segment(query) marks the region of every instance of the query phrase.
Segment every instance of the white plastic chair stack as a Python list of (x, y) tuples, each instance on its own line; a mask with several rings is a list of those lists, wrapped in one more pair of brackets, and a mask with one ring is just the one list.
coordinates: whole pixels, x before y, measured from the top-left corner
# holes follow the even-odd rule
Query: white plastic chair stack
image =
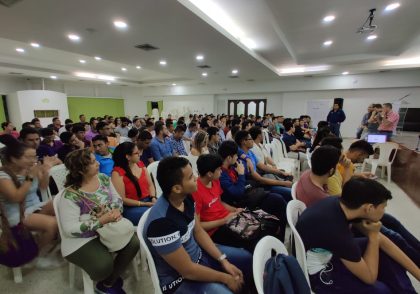
[(159, 282), (159, 280), (155, 264), (151, 253), (143, 237), (143, 231), (145, 223), (150, 212), (149, 208), (142, 216), (137, 227), (137, 235), (139, 239), (141, 248), (146, 254), (147, 261), (149, 266), (151, 279), (155, 290), (155, 294), (162, 294)]
[(255, 248), (253, 256), (253, 274), (254, 280), (257, 290), (259, 294), (264, 294), (263, 287), (263, 278), (265, 267), (266, 262), (271, 258), (272, 254), (272, 250), (274, 250), (276, 255), (281, 254), (288, 255), (287, 249), (281, 241), (271, 236), (266, 236), (259, 241)]
[(263, 144), (269, 144), (270, 142), (270, 137), (268, 131), (266, 129), (262, 129), (263, 139)]
[(151, 176), (154, 183), (155, 188), (156, 192), (156, 196), (159, 197), (163, 194), (162, 190), (157, 180), (157, 170), (159, 162), (160, 161), (156, 161), (151, 163), (147, 166), (147, 170), (150, 175)]
[(363, 161), (362, 171), (364, 171), (366, 164), (371, 164), (371, 173), (375, 175), (378, 166), (382, 167), (381, 175), (382, 179), (385, 175), (385, 167), (387, 172), (387, 180), (389, 184), (391, 180), (391, 168), (393, 161), (394, 161), (399, 147), (397, 143), (389, 142), (374, 145), (374, 149), (379, 148), (380, 155), (378, 159), (370, 158)]
[(296, 159), (287, 158), (287, 153), (285, 153), (284, 154), (282, 145), (280, 141), (276, 139), (273, 139), (273, 142), (269, 145), (271, 149), (272, 153), (272, 158), (276, 165), (278, 169), (284, 169), (286, 172), (291, 173), (294, 175), (299, 173), (299, 165), (300, 167), (299, 161), (295, 160)]
[(308, 276), (306, 257), (306, 251), (302, 239), (297, 231), (295, 226), (299, 217), (306, 208), (306, 205), (302, 202), (298, 200), (293, 200), (288, 203), (286, 212), (287, 216), (287, 220), (291, 230), (292, 230), (292, 244), (294, 243), (295, 252), (296, 258), (301, 268), (304, 273), (309, 285), (310, 285), (309, 274)]

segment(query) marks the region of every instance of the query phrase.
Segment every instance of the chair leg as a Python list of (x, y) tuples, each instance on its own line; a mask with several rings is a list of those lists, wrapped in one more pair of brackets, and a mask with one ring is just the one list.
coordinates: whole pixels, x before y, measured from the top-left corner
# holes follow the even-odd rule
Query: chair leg
[(376, 173), (376, 172), (378, 164), (377, 162), (372, 162), (371, 165), (372, 165), (371, 170), (371, 172), (374, 176)]
[(386, 166), (382, 166), (381, 169), (381, 178), (384, 178), (385, 176), (385, 172)]
[(133, 259), (132, 264), (133, 268), (136, 281), (139, 281), (140, 279), (139, 271), (138, 268), (138, 264), (136, 259)]
[(84, 290), (84, 294), (94, 294), (94, 284), (89, 275), (82, 269), (83, 279)]
[(141, 248), (140, 252), (141, 258), (141, 263), (143, 272), (144, 271), (148, 271), (148, 265), (147, 260), (146, 253), (142, 247)]
[[(386, 168), (387, 168), (387, 182), (390, 183), (391, 181), (391, 166), (389, 163)], [(385, 170), (385, 167), (384, 168)]]
[(71, 263), (69, 263), (69, 285), (70, 289), (73, 289), (74, 288), (75, 278), (75, 264)]
[(15, 267), (17, 268), (12, 268), (12, 270), (14, 278), (14, 282), (17, 283), (21, 283), (23, 282), (22, 271), (21, 267)]

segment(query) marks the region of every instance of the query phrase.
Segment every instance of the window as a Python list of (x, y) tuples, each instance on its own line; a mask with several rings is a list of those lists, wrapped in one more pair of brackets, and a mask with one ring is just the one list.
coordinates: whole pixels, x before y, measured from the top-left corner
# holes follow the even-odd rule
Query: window
[(34, 117), (39, 118), (49, 118), (58, 117), (59, 115), (59, 111), (57, 110), (34, 110)]
[(253, 99), (247, 100), (243, 99), (245, 100), (228, 100), (228, 111), (229, 115), (239, 115), (243, 114), (246, 116), (253, 114), (251, 115), (256, 115), (263, 116), (266, 114), (266, 110), (267, 100), (265, 99)]

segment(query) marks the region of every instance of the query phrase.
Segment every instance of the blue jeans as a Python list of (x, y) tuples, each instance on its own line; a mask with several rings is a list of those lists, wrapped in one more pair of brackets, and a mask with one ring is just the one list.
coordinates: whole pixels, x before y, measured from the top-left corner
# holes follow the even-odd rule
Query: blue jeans
[(292, 189), (287, 187), (281, 186), (266, 186), (265, 189), (273, 193), (280, 194), (286, 202), (288, 202), (292, 200), (291, 190)]
[[(137, 226), (141, 217), (149, 208), (148, 206), (124, 206), (123, 211), (123, 216), (132, 222), (134, 226)], [(143, 202), (152, 202), (152, 200), (149, 196), (141, 200)]]
[[(251, 286), (253, 281), (252, 270), (252, 254), (243, 249), (225, 246), (216, 244), (220, 251), (226, 254), (228, 260), (242, 271), (244, 276), (244, 280), (247, 285), (243, 287)], [(215, 282), (211, 283), (184, 280), (175, 292), (181, 294), (190, 294), (203, 293), (211, 294), (215, 293), (220, 294), (231, 294), (232, 292), (228, 287), (223, 284)], [(207, 253), (203, 251), (203, 255), (199, 262), (200, 265), (206, 266), (218, 271), (223, 271), (219, 262), (212, 258)]]
[(338, 123), (329, 123), (329, 126), (332, 133), (338, 137), (340, 137), (340, 124)]

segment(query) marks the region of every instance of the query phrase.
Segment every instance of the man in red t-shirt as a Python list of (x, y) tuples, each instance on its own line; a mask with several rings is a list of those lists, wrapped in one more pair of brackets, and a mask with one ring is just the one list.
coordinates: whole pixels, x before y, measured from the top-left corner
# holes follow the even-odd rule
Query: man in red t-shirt
[(209, 234), (215, 243), (228, 246), (244, 248), (252, 252), (256, 244), (254, 241), (244, 240), (231, 231), (226, 225), (234, 217), (244, 209), (236, 208), (221, 201), (222, 190), (219, 179), (222, 171), (221, 169), (223, 162), (219, 155), (205, 154), (199, 157), (197, 161), (197, 167), (200, 176), (197, 181), (197, 191), (192, 194), (196, 204), (196, 213), (200, 221), (201, 225)]

